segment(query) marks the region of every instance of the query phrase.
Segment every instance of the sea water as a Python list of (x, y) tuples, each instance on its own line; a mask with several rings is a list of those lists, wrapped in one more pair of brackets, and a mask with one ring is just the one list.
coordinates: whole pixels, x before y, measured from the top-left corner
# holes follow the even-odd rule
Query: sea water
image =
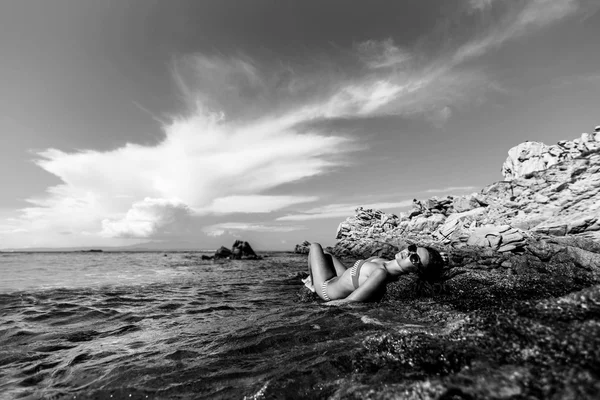
[(27, 398), (81, 399), (86, 398), (219, 399), (302, 398), (327, 397), (336, 387), (351, 384), (352, 358), (367, 336), (402, 322), (400, 317), (373, 305), (359, 305), (351, 307), (328, 307), (319, 301), (301, 302), (299, 292), (303, 288), (299, 274), (307, 270), (305, 256), (288, 253), (269, 253), (263, 260), (202, 260), (200, 253), (71, 252), (67, 253), (0, 253), (0, 399)]

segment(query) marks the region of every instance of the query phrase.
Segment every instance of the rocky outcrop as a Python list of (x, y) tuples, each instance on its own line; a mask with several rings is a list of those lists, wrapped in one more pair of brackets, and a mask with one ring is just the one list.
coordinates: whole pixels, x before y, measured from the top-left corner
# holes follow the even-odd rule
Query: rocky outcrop
[(522, 177), (536, 171), (544, 170), (555, 164), (568, 160), (579, 157), (586, 153), (600, 148), (600, 128), (597, 126), (594, 133), (583, 133), (580, 138), (571, 141), (563, 140), (554, 145), (549, 146), (539, 142), (528, 141), (520, 144), (510, 149), (508, 153), (509, 155), (502, 167), (502, 173), (506, 181)]
[(600, 240), (600, 147), (580, 154), (575, 158), (566, 158), (544, 170), (532, 172), (512, 180), (493, 183), (479, 192), (464, 196), (433, 197), (424, 201), (414, 200), (412, 211), (397, 215), (375, 210), (357, 208), (355, 216), (348, 218), (339, 225), (336, 236), (339, 240), (334, 249), (335, 254), (343, 256), (367, 257), (374, 254), (391, 256), (398, 249), (411, 243), (455, 249), (467, 247), (475, 247), (494, 250), (499, 252), (520, 251), (526, 246), (529, 238), (537, 234), (560, 236), (573, 235)]
[(233, 245), (231, 250), (222, 245), (214, 254), (214, 259), (248, 259), (257, 260), (262, 258), (256, 254), (250, 245), (247, 241), (236, 240)]
[(295, 246), (294, 253), (301, 254), (308, 254), (310, 249), (310, 242), (308, 241), (304, 241), (304, 242)]
[(224, 246), (222, 246), (218, 249), (217, 249), (214, 255), (215, 260), (216, 259), (223, 258), (229, 258), (231, 255), (232, 254), (230, 249), (229, 249)]
[(259, 257), (254, 251), (250, 245), (247, 241), (236, 240), (232, 247), (232, 252), (231, 259), (259, 259)]

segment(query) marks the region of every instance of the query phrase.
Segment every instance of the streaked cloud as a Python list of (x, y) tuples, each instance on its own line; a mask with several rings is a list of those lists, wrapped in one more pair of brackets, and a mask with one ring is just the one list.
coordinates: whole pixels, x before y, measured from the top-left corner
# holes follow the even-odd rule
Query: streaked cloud
[(380, 41), (370, 40), (359, 43), (356, 47), (359, 56), (366, 66), (372, 69), (399, 67), (411, 60), (413, 56), (408, 50), (397, 47), (391, 38)]
[(228, 223), (221, 223), (208, 226), (202, 229), (208, 236), (219, 236), (227, 234), (235, 235), (235, 233), (240, 231), (257, 232), (275, 233), (279, 232), (283, 233), (306, 229), (306, 227), (297, 225), (265, 224), (261, 223), (226, 222)]
[(594, 73), (596, 74), (573, 75), (575, 76), (562, 77), (551, 82), (546, 85), (554, 89), (564, 89), (564, 87), (572, 85), (600, 85), (600, 74)]
[(365, 209), (374, 209), (388, 212), (392, 212), (404, 208), (412, 206), (412, 199), (398, 202), (363, 203), (365, 204), (355, 203), (350, 203), (334, 204), (313, 208), (305, 211), (301, 214), (295, 214), (283, 216), (276, 219), (278, 221), (298, 221), (313, 220), (331, 218), (345, 218), (355, 215), (355, 211), (358, 207), (362, 207)]
[[(451, 65), (457, 65), (483, 55), (491, 50), (500, 46), (506, 42), (517, 38), (555, 22), (575, 13), (581, 9), (582, 1), (576, 0), (530, 0), (523, 2), (503, 2), (504, 12), (497, 20), (490, 19), (485, 30), (463, 45), (459, 47), (452, 57)], [(472, 9), (481, 10), (489, 8), (501, 2), (489, 0), (470, 0), (469, 5)]]
[(491, 7), (492, 3), (497, 0), (467, 0), (468, 11), (480, 11), (485, 10)]
[(248, 195), (244, 196), (232, 196), (217, 198), (207, 208), (195, 210), (199, 213), (214, 213), (219, 214), (242, 213), (268, 213), (279, 210), (298, 203), (311, 202), (318, 200), (318, 197), (312, 196), (276, 196), (254, 195)]
[(434, 188), (426, 190), (425, 193), (447, 193), (454, 192), (471, 191), (476, 189), (476, 187), (472, 186), (450, 186), (452, 187), (438, 188)]

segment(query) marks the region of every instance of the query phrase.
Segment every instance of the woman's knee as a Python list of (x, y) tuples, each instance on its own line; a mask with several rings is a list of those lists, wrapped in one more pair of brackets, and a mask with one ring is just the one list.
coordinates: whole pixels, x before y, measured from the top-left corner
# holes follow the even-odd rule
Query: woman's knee
[(312, 242), (310, 246), (310, 251), (318, 251), (323, 252), (322, 246), (318, 243), (316, 242)]

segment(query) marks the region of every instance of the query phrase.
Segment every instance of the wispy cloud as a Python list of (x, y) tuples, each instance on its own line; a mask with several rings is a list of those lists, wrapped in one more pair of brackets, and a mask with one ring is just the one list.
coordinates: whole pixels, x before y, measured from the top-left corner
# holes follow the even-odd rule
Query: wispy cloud
[[(355, 47), (356, 55), (361, 64), (368, 68), (364, 69), (350, 68), (339, 77), (328, 82), (320, 82), (317, 102), (307, 101), (299, 114), (305, 119), (326, 118), (358, 118), (385, 115), (422, 116), (441, 126), (454, 114), (450, 104), (456, 109), (472, 103), (477, 103), (488, 92), (501, 90), (499, 85), (482, 69), (466, 65), (471, 61), (486, 54), (510, 41), (545, 27), (581, 10), (583, 4), (578, 0), (535, 0), (517, 3), (488, 0), (471, 0), (466, 5), (472, 11), (485, 11), (483, 27), (474, 30), (471, 37), (453, 47), (445, 48), (443, 52), (419, 53), (419, 49), (400, 48), (390, 39), (358, 43)], [(489, 14), (487, 10), (502, 5), (499, 16)]]
[(562, 77), (558, 79), (551, 81), (546, 85), (554, 89), (561, 89), (566, 86), (575, 85), (600, 85), (600, 74), (584, 74), (586, 75), (581, 75)]
[(493, 2), (497, 0), (467, 0), (467, 9), (469, 12), (478, 11), (482, 11), (487, 9), (491, 7)]
[(406, 200), (398, 202), (387, 202), (358, 204), (354, 203), (331, 204), (306, 210), (301, 214), (296, 214), (288, 215), (277, 218), (278, 221), (300, 221), (333, 218), (345, 218), (354, 215), (357, 207), (362, 207), (365, 209), (374, 209), (389, 212), (396, 211), (400, 209), (412, 206), (412, 200)]
[(221, 214), (240, 213), (269, 213), (295, 204), (315, 201), (319, 198), (315, 196), (277, 196), (255, 195), (247, 195), (243, 196), (232, 196), (217, 198), (207, 207), (195, 210), (199, 214), (210, 213)]
[(502, 45), (506, 42), (517, 38), (555, 22), (575, 13), (581, 8), (582, 4), (581, 0), (531, 0), (524, 2), (502, 2), (487, 0), (469, 0), (469, 8), (481, 11), (497, 4), (502, 5), (505, 10), (497, 20), (488, 19), (488, 28), (458, 48), (451, 60), (451, 65), (457, 65), (478, 57)]
[(450, 186), (452, 187), (438, 188), (434, 188), (426, 190), (425, 193), (443, 193), (458, 192), (474, 190), (476, 188), (473, 186)]
[(275, 233), (279, 232), (281, 233), (307, 229), (306, 227), (297, 225), (290, 226), (290, 225), (256, 223), (228, 222), (226, 223), (215, 224), (203, 228), (203, 231), (210, 236), (219, 236), (227, 234), (235, 235), (238, 231)]
[(359, 43), (356, 47), (360, 58), (368, 68), (375, 69), (395, 67), (401, 67), (409, 62), (414, 57), (408, 50), (397, 47), (393, 41), (394, 40), (388, 38), (388, 39), (381, 41), (370, 40)]

